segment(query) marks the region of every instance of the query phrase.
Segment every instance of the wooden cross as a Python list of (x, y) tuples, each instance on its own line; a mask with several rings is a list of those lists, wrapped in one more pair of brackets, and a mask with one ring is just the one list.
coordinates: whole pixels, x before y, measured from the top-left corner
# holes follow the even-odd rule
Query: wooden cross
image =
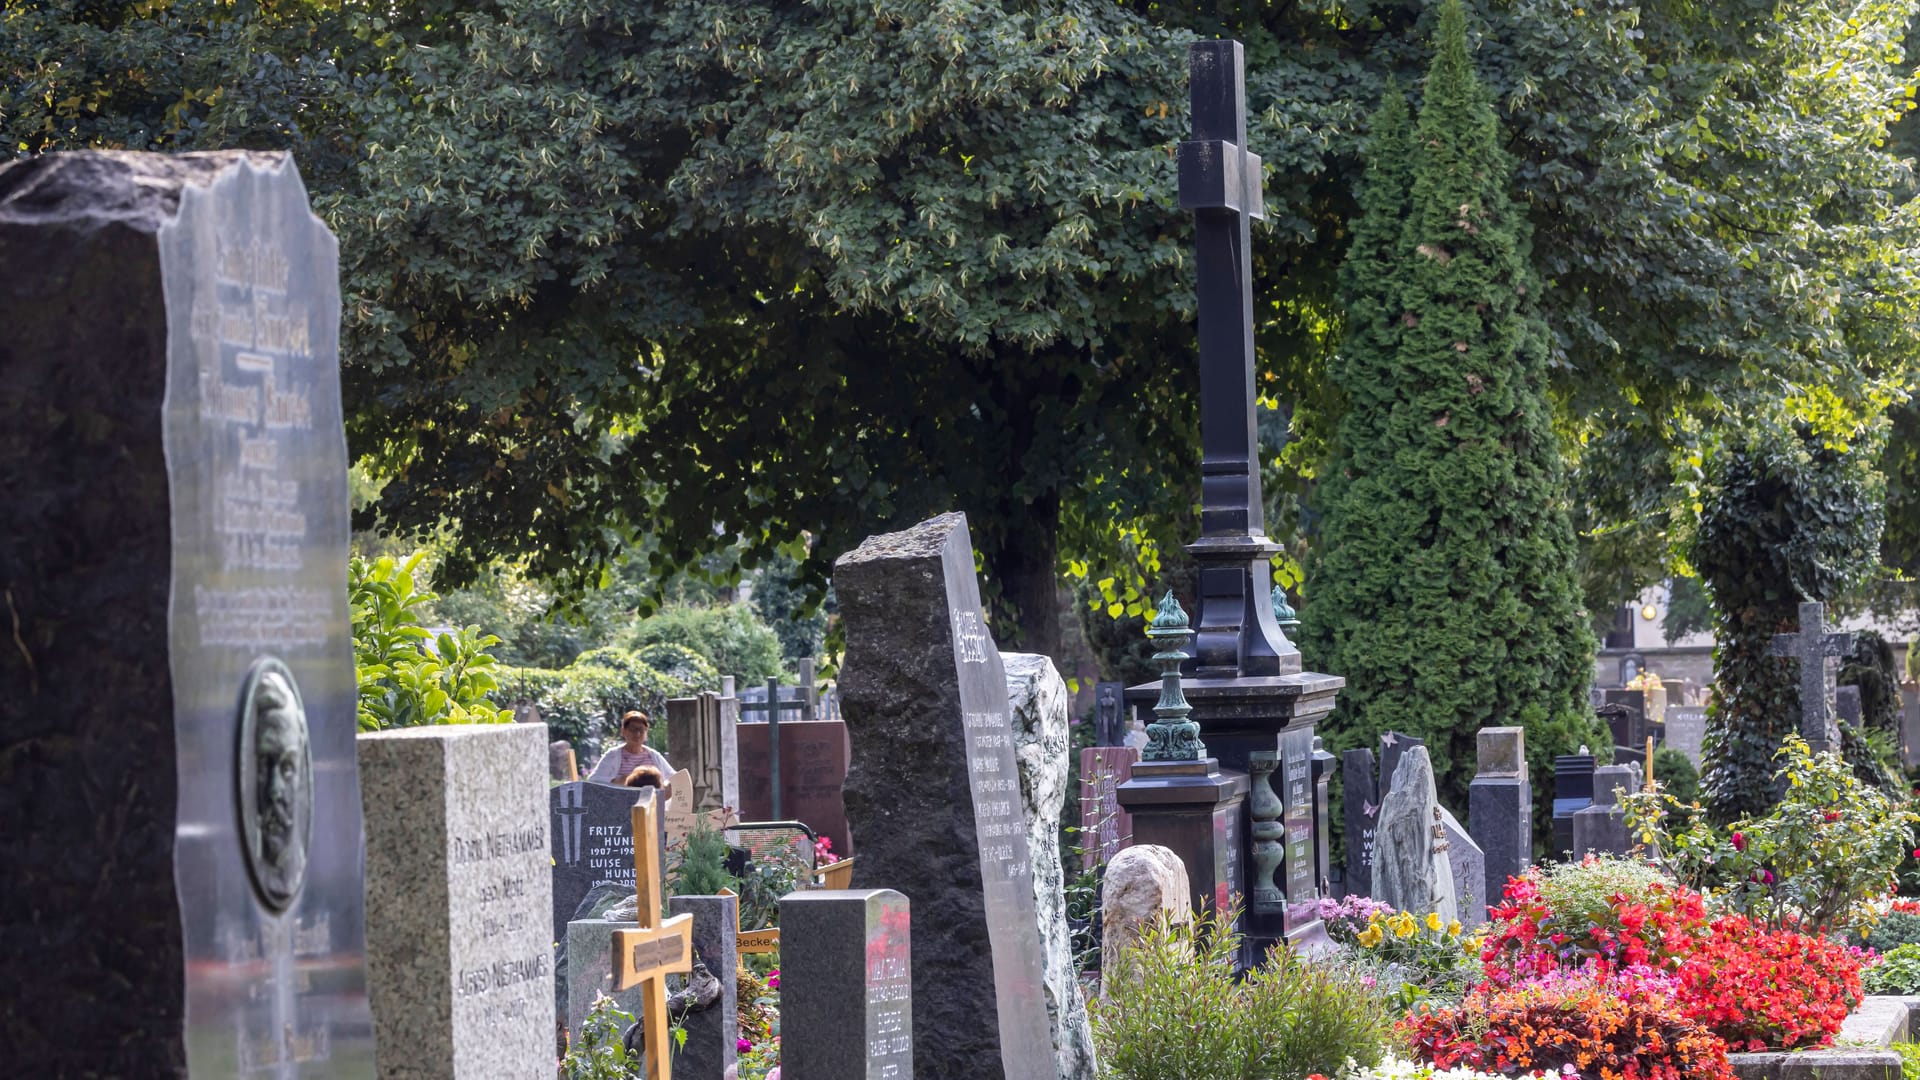
[(1844, 655), (1852, 648), (1855, 635), (1851, 633), (1828, 633), (1824, 621), (1824, 604), (1816, 602), (1798, 604), (1799, 632), (1790, 634), (1778, 634), (1773, 638), (1771, 655), (1799, 660), (1799, 689), (1802, 734), (1814, 753), (1838, 749), (1838, 732), (1832, 708), (1836, 679), (1827, 659)]
[(631, 813), (638, 907), (636, 928), (613, 931), (614, 988), (621, 991), (642, 983), (643, 1000), (641, 1021), (646, 1050), (646, 1080), (671, 1080), (670, 1027), (667, 1008), (666, 975), (691, 973), (693, 964), (693, 916), (687, 913), (663, 920), (659, 916), (663, 895), (654, 799), (648, 798), (636, 804)]

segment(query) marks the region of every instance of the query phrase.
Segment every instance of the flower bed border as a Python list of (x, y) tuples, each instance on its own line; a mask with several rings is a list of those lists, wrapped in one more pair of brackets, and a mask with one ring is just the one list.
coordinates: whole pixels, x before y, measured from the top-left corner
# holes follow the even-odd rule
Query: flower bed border
[(1908, 1041), (1917, 1028), (1915, 1013), (1920, 1010), (1920, 997), (1867, 996), (1846, 1020), (1831, 1049), (1728, 1054), (1729, 1061), (1740, 1080), (1901, 1080), (1902, 1070), (1900, 1054), (1886, 1048), (1898, 1042)]

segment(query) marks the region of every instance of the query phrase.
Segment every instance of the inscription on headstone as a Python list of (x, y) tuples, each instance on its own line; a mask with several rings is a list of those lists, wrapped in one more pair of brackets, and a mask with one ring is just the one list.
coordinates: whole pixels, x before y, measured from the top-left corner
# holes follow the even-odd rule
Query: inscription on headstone
[(1372, 751), (1367, 749), (1346, 750), (1341, 754), (1344, 834), (1346, 849), (1344, 884), (1349, 895), (1371, 896), (1377, 825), (1380, 798)]
[(813, 890), (789, 894), (781, 899), (782, 951), (782, 1077), (791, 1080), (913, 1080), (915, 1053), (911, 916), (908, 898), (890, 890), (831, 891)]
[(1095, 746), (1080, 750), (1080, 832), (1077, 845), (1083, 850), (1083, 862), (1090, 865), (1107, 862), (1121, 849), (1131, 843), (1132, 827), (1131, 816), (1119, 803), (1116, 790), (1131, 777), (1133, 765), (1139, 761), (1140, 750), (1127, 746)]
[(10, 1075), (211, 1075), (249, 1070), (370, 1077), (374, 1070), (365, 978), (359, 780), (353, 764), (356, 694), (346, 606), (347, 460), (339, 397), (337, 248), (285, 154), (58, 154), (0, 166), (0, 457), (0, 577), (5, 577), (0, 722), (13, 748), (31, 747), (30, 782), (2, 784), (0, 925), (19, 990), (9, 999), (6, 1058)]
[(1318, 899), (1317, 872), (1314, 838), (1314, 787), (1312, 775), (1313, 730), (1305, 727), (1287, 729), (1280, 734), (1280, 775), (1283, 780), (1284, 819), (1286, 852), (1284, 862), (1287, 899), (1291, 905), (1307, 904)]
[(631, 830), (632, 807), (643, 798), (651, 799), (656, 789), (619, 787), (586, 781), (554, 786), (549, 790), (552, 873), (552, 929), (555, 941), (566, 941), (566, 926), (587, 894), (596, 886), (611, 885), (630, 891), (635, 884)]

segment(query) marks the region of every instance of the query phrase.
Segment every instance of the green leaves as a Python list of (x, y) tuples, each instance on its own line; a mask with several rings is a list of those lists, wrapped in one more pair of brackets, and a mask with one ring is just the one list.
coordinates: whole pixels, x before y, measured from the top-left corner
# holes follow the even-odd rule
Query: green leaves
[(422, 551), (401, 564), (388, 555), (371, 561), (357, 556), (350, 562), (349, 593), (359, 691), (358, 718), (360, 731), (441, 723), (510, 723), (512, 714), (493, 705), (487, 697), (499, 687), (495, 677), (497, 661), (488, 650), (501, 640), (472, 626), (432, 634), (419, 623), (420, 608), (434, 600), (434, 594), (416, 588), (414, 575), (425, 555)]

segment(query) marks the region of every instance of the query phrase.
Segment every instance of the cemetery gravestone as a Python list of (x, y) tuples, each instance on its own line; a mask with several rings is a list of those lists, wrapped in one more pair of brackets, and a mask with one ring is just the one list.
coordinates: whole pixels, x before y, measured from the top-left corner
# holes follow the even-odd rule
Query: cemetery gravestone
[(1843, 724), (1858, 729), (1862, 726), (1863, 707), (1859, 686), (1855, 685), (1837, 686), (1835, 693), (1835, 709), (1837, 719)]
[(1706, 707), (1698, 705), (1670, 705), (1667, 710), (1666, 739), (1667, 744), (1682, 753), (1697, 768), (1702, 764), (1702, 748), (1706, 725)]
[(549, 793), (552, 872), (552, 940), (566, 941), (566, 927), (587, 895), (596, 886), (613, 885), (629, 891), (634, 887), (632, 842), (630, 830), (631, 810), (642, 799), (652, 800), (657, 789), (620, 787), (585, 781), (551, 787)]
[(1796, 661), (1799, 670), (1800, 732), (1815, 753), (1841, 747), (1832, 706), (1838, 660), (1852, 648), (1854, 633), (1828, 633), (1824, 619), (1824, 603), (1802, 603), (1798, 605), (1799, 632), (1774, 635), (1771, 654)]
[(1640, 785), (1640, 774), (1634, 767), (1626, 765), (1612, 765), (1598, 768), (1593, 775), (1593, 802), (1572, 815), (1572, 851), (1576, 859), (1588, 852), (1605, 855), (1627, 855), (1634, 847), (1619, 799), (1618, 791), (1634, 792)]
[(366, 811), (368, 966), (381, 1077), (391, 1078), (550, 1077), (555, 1008), (548, 836), (545, 810), (545, 725), (436, 725), (361, 734), (357, 745)]
[(1440, 812), (1449, 863), (1455, 888), (1458, 919), (1467, 930), (1483, 925), (1488, 920), (1487, 865), (1486, 855), (1479, 845), (1450, 812), (1441, 807)]
[(913, 1045), (929, 1076), (1021, 1079), (1055, 1076), (1055, 1051), (1049, 1035), (1037, 918), (1004, 670), (982, 616), (971, 543), (963, 515), (949, 513), (899, 533), (874, 536), (837, 560), (833, 576), (847, 642), (841, 682), (842, 705), (856, 750), (846, 781), (846, 804), (851, 825), (864, 839), (853, 873), (855, 889), (892, 888), (913, 899)]
[(1380, 798), (1372, 751), (1365, 748), (1345, 751), (1341, 755), (1346, 853), (1344, 884), (1349, 895), (1372, 896), (1372, 867), (1375, 859), (1377, 818)]
[(0, 926), (15, 993), (2, 1026), (12, 1075), (374, 1074), (365, 967), (360, 787), (354, 760), (356, 691), (346, 603), (347, 461), (339, 394), (337, 249), (286, 154), (231, 152), (174, 155), (59, 153), (0, 165), (0, 417), (0, 560), (12, 646), (0, 651), (0, 724), (32, 775), (58, 780), (0, 785), (0, 811), (11, 837), (0, 849)]
[[(911, 909), (908, 898), (893, 890), (807, 890), (782, 897), (781, 1076), (787, 1080), (913, 1080), (915, 1064)], [(944, 1064), (936, 1074), (951, 1074)]]
[[(667, 899), (668, 915), (692, 917), (692, 944), (695, 967), (681, 995), (691, 999), (681, 1021), (686, 1037), (673, 1056), (673, 1073), (682, 1080), (733, 1080), (737, 1064), (739, 1031), (737, 1005), (738, 955), (735, 938), (738, 921), (738, 900), (733, 896), (677, 896)], [(709, 1001), (696, 1000), (702, 989), (717, 996)]]
[(1458, 918), (1457, 896), (1446, 848), (1441, 808), (1437, 805), (1434, 778), (1426, 748), (1422, 745), (1408, 748), (1400, 758), (1391, 789), (1383, 801), (1378, 828), (1373, 897), (1400, 909), (1419, 915), (1436, 912), (1444, 923)]
[(1477, 769), (1469, 790), (1469, 829), (1483, 853), (1485, 869), (1480, 895), (1488, 905), (1501, 902), (1507, 880), (1524, 872), (1532, 863), (1532, 794), (1525, 754), (1524, 729), (1519, 727), (1484, 728), (1477, 733)]
[(669, 759), (691, 774), (692, 785), (685, 793), (675, 786), (676, 803), (685, 796), (690, 811), (701, 813), (740, 806), (740, 779), (737, 736), (738, 701), (707, 692), (694, 697), (669, 699), (667, 705)]
[(1080, 814), (1081, 830), (1079, 841), (1085, 866), (1108, 862), (1119, 851), (1131, 843), (1132, 831), (1131, 815), (1118, 803), (1117, 792), (1119, 786), (1131, 778), (1132, 766), (1139, 761), (1140, 750), (1129, 746), (1084, 747), (1080, 752)]
[(1552, 806), (1551, 838), (1552, 842), (1550, 856), (1563, 859), (1574, 853), (1573, 815), (1594, 802), (1596, 760), (1590, 753), (1556, 756)]
[(1920, 768), (1920, 687), (1913, 684), (1902, 684), (1900, 692), (1901, 705), (1900, 726), (1901, 760), (1903, 769)]
[[(847, 724), (843, 721), (796, 721), (783, 718), (779, 725), (781, 820), (798, 820), (831, 839), (833, 852), (843, 858), (856, 853), (843, 794), (850, 758)], [(772, 789), (773, 764), (769, 750), (770, 724), (763, 722), (741, 722), (737, 728), (740, 786), (740, 819), (747, 821), (773, 820)]]

